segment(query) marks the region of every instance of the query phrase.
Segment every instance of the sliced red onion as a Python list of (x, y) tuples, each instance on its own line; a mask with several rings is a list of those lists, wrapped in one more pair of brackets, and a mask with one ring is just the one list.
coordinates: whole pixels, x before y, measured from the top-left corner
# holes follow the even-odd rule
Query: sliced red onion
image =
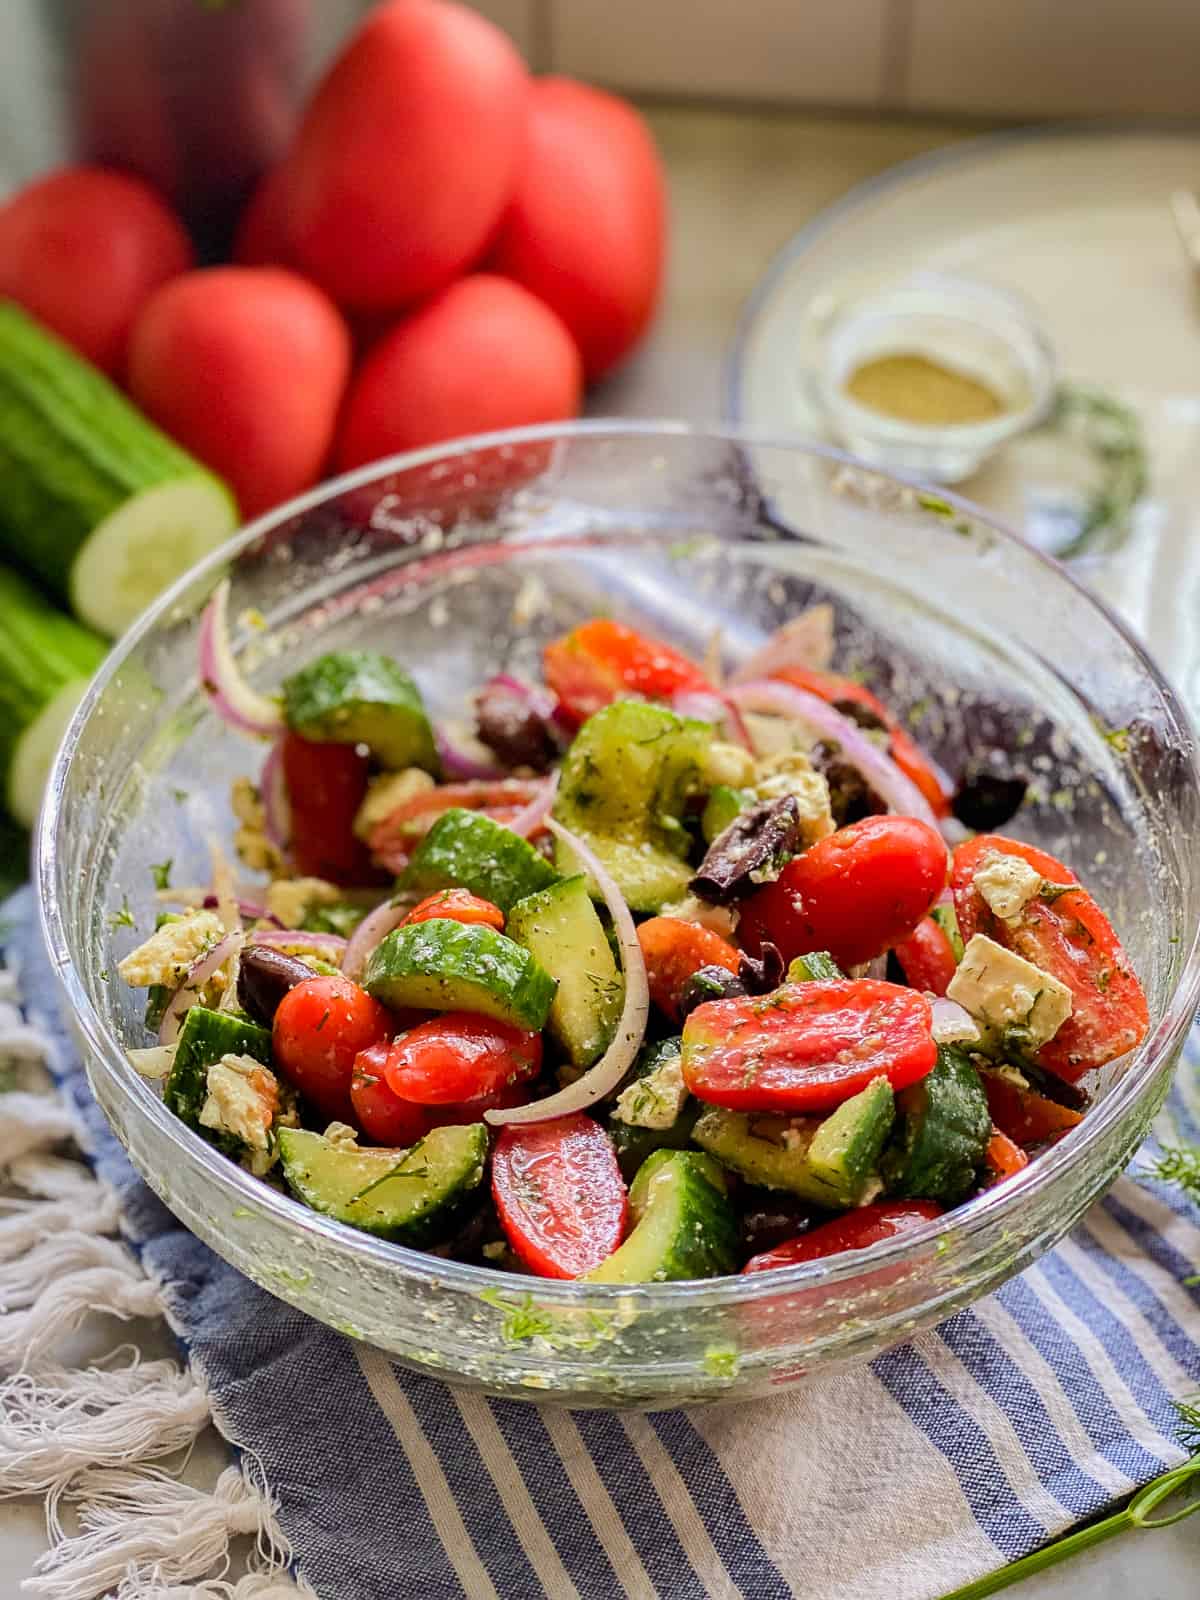
[(584, 1110), (610, 1095), (622, 1081), (635, 1059), (644, 1039), (649, 1010), (649, 994), (645, 964), (631, 912), (615, 881), (583, 840), (550, 818), (546, 825), (574, 854), (583, 868), (592, 876), (611, 915), (621, 951), (625, 990), (624, 1003), (612, 1044), (598, 1061), (572, 1085), (527, 1106), (484, 1111), (484, 1119), (494, 1126), (537, 1123)]
[(531, 685), (508, 673), (497, 673), (485, 684), (481, 693), (485, 693), (490, 689), (499, 689), (524, 702), (545, 722), (556, 722), (561, 708), (557, 697), (548, 689)]
[(921, 792), (888, 757), (866, 738), (858, 726), (818, 696), (786, 683), (767, 680), (737, 685), (728, 694), (743, 710), (789, 717), (802, 722), (816, 732), (837, 742), (843, 754), (860, 772), (893, 813), (917, 818), (936, 828), (937, 820)]
[(726, 694), (713, 691), (690, 690), (677, 692), (672, 698), (672, 708), (677, 715), (711, 723), (719, 727), (724, 737), (751, 750), (752, 743), (738, 707)]
[(272, 737), (282, 732), (285, 726), (282, 710), (278, 702), (253, 690), (243, 676), (234, 657), (229, 637), (228, 606), (230, 584), (227, 578), (217, 587), (202, 617), (200, 629), (200, 673), (203, 687), (218, 714), (226, 721), (243, 732), (259, 736)]
[(527, 839), (537, 833), (542, 827), (547, 825), (547, 818), (557, 793), (560, 775), (557, 770), (545, 780), (536, 796), (508, 823), (510, 830)]
[(336, 966), (341, 963), (349, 942), (341, 936), (335, 934), (292, 929), (272, 929), (264, 931), (255, 930), (252, 941), (257, 945), (287, 950), (302, 949), (327, 960)]
[[(266, 920), (278, 923), (262, 904), (238, 897), (237, 906), (240, 917), (247, 921), (255, 921)], [(215, 893), (207, 893), (201, 903), (203, 909), (213, 910), (218, 908), (219, 902)]]
[(185, 1013), (195, 1003), (201, 990), (225, 962), (240, 951), (245, 941), (245, 935), (239, 931), (227, 935), (194, 963), (172, 997), (163, 1014), (158, 1033), (159, 1045), (169, 1045), (176, 1042)]
[(440, 762), (446, 774), (451, 778), (471, 780), (495, 780), (505, 776), (502, 770), (473, 739), (470, 743), (458, 736), (453, 737), (440, 728), (435, 728), (435, 738)]
[(382, 940), (401, 923), (411, 907), (407, 905), (396, 905), (388, 901), (377, 907), (366, 916), (349, 939), (341, 960), (341, 969), (347, 977), (357, 980), (365, 968), (368, 958)]
[(168, 1076), (173, 1065), (175, 1054), (175, 1044), (133, 1049), (127, 1051), (129, 1060), (140, 1076), (153, 1080), (162, 1080)]
[(827, 670), (832, 657), (834, 616), (833, 607), (827, 603), (821, 603), (810, 607), (775, 631), (732, 675), (730, 683), (735, 685), (765, 678), (788, 668), (822, 671)]
[(948, 847), (952, 849), (971, 836), (971, 830), (955, 817), (951, 815), (939, 819), (937, 825)]
[(283, 764), (283, 740), (279, 739), (274, 742), (268, 754), (261, 773), (260, 790), (264, 814), (264, 830), (269, 841), (282, 854), (286, 853), (290, 842), (291, 828), (291, 810)]
[(968, 1012), (958, 1003), (943, 997), (931, 998), (932, 1036), (936, 1044), (967, 1043), (977, 1043), (980, 1038), (978, 1026)]

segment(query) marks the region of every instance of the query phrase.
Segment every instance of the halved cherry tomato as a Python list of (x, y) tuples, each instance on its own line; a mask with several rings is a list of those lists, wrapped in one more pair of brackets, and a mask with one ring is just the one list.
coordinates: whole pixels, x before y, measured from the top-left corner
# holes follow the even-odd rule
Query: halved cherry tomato
[(1029, 1158), (1025, 1151), (1007, 1135), (994, 1127), (985, 1151), (984, 1166), (992, 1176), (990, 1186), (1005, 1180), (1029, 1165)]
[(482, 1120), (484, 1112), (489, 1109), (510, 1107), (527, 1103), (531, 1097), (528, 1080), (505, 1085), (493, 1093), (458, 1103), (424, 1107), (430, 1127), (469, 1124)]
[(368, 841), (371, 856), (390, 871), (399, 873), (407, 863), (411, 851), (445, 810), (452, 808), (478, 809), (504, 825), (511, 822), (532, 800), (542, 787), (543, 780), (504, 779), (500, 780), (474, 780), (442, 785), (422, 793), (405, 802), (371, 829)]
[(551, 1278), (578, 1278), (604, 1261), (619, 1246), (626, 1224), (627, 1196), (611, 1140), (600, 1125), (580, 1112), (534, 1125), (503, 1127), (497, 1141), (492, 1162), (492, 1191), (499, 1218), (512, 1248), (531, 1272)]
[(918, 819), (892, 816), (870, 816), (837, 831), (787, 863), (779, 878), (744, 900), (738, 930), (742, 944), (755, 953), (764, 941), (774, 942), (786, 959), (825, 949), (842, 968), (868, 961), (909, 937), (945, 885), (946, 847), (938, 832)]
[(943, 1208), (931, 1201), (906, 1201), (866, 1205), (812, 1229), (804, 1235), (751, 1258), (742, 1270), (747, 1274), (780, 1268), (853, 1250), (859, 1250), (897, 1237), (941, 1216)]
[(536, 1075), (541, 1066), (542, 1036), (472, 1012), (446, 1012), (414, 1027), (393, 1042), (383, 1072), (388, 1085), (399, 1097), (427, 1106), (460, 1103), (496, 1093), (509, 1085), (523, 1082)]
[(367, 847), (354, 835), (353, 822), (367, 791), (369, 760), (352, 745), (310, 741), (288, 732), (282, 743), (282, 769), (288, 795), (291, 829), (289, 850), (299, 875), (320, 877), (344, 885), (369, 884), (378, 881)]
[(717, 933), (675, 917), (659, 916), (642, 923), (636, 930), (646, 965), (651, 1000), (672, 1020), (679, 1021), (678, 1002), (688, 979), (703, 966), (717, 965), (732, 973), (738, 972), (740, 953)]
[(545, 681), (558, 696), (563, 711), (574, 723), (581, 723), (622, 693), (635, 694), (651, 700), (668, 700), (678, 691), (712, 689), (702, 669), (674, 649), (610, 619), (598, 618), (587, 622), (545, 648), (543, 659)]
[(984, 1071), (981, 1076), (994, 1126), (1018, 1144), (1033, 1144), (1056, 1140), (1082, 1120), (1082, 1112), (1062, 1105), (1030, 1088), (1024, 1089), (1000, 1073)]
[(293, 1086), (327, 1118), (350, 1122), (354, 1118), (350, 1085), (359, 1053), (390, 1037), (396, 1023), (391, 1013), (359, 986), (342, 976), (317, 976), (297, 984), (280, 1001), (273, 1020), (272, 1049), (274, 1063)]
[[(1136, 1047), (1148, 1030), (1149, 1014), (1145, 993), (1107, 917), (1069, 869), (1047, 852), (1000, 835), (979, 835), (956, 848), (951, 865), (951, 883), (959, 924), (965, 940), (981, 931), (1068, 986), (1072, 993), (1072, 1013), (1049, 1042), (1035, 1052), (1043, 1067), (1070, 1082)], [(994, 915), (974, 886), (974, 874), (985, 856), (994, 852), (1016, 856), (1034, 868), (1048, 883), (1073, 886), (1064, 892), (1054, 890), (1031, 899), (1016, 918), (1004, 920)]]
[(889, 735), (889, 754), (899, 768), (920, 791), (937, 817), (950, 815), (951, 789), (947, 779), (882, 701), (864, 686), (851, 679), (800, 667), (788, 667), (771, 675), (817, 695), (836, 707), (844, 709), (847, 702), (864, 708), (882, 723)]
[(815, 1112), (833, 1109), (882, 1075), (897, 1091), (927, 1076), (936, 1059), (929, 1000), (918, 991), (879, 981), (864, 979), (788, 984), (771, 995), (713, 1001), (701, 1005), (688, 1016), (683, 1029), (683, 1076), (689, 1090), (703, 1101), (749, 1112)]
[(943, 997), (957, 967), (952, 946), (946, 932), (933, 918), (925, 916), (905, 941), (895, 946), (894, 952), (908, 982), (914, 987)]
[(436, 891), (417, 904), (404, 919), (404, 926), (431, 920), (447, 919), (466, 924), (485, 925), (502, 932), (506, 921), (503, 911), (491, 902), (476, 896), (466, 889), (454, 887)]
[(355, 1118), (365, 1135), (376, 1144), (396, 1148), (408, 1148), (428, 1131), (429, 1123), (424, 1108), (395, 1094), (388, 1085), (383, 1075), (390, 1047), (386, 1040), (359, 1053), (355, 1061), (350, 1091)]

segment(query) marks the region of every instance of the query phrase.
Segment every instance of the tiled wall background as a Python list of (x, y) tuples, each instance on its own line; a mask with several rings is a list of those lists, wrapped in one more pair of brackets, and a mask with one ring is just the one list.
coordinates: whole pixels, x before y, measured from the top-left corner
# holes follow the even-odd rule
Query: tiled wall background
[(1117, 114), (1173, 116), (1200, 114), (1200, 0), (478, 0), (477, 8), (509, 30), (537, 70), (571, 73), (627, 90), (801, 104), (1021, 117)]

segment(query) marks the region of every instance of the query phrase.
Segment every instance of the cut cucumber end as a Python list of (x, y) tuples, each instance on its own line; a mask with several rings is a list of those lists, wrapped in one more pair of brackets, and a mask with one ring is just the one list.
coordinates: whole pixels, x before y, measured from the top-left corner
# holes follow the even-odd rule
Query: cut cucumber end
[(70, 603), (79, 618), (109, 636), (117, 637), (167, 586), (231, 537), (239, 522), (237, 507), (228, 490), (216, 478), (199, 475), (160, 484), (136, 495), (98, 525), (79, 551), (70, 575)]
[(9, 770), (6, 796), (8, 807), (15, 819), (30, 829), (35, 823), (49, 771), (66, 730), (89, 683), (87, 677), (68, 681), (42, 709), (33, 722), (28, 725), (16, 743)]

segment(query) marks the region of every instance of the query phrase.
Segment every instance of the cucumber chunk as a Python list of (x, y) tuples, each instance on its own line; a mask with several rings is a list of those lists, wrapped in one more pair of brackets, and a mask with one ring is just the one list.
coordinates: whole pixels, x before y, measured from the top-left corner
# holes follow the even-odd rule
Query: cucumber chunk
[[(655, 912), (685, 896), (692, 871), (685, 858), (692, 839), (680, 820), (687, 798), (700, 789), (703, 758), (712, 739), (713, 728), (704, 722), (682, 719), (666, 709), (640, 701), (622, 700), (605, 707), (583, 724), (564, 760), (554, 815), (585, 840), (612, 875), (633, 910)], [(570, 847), (558, 841), (556, 860), (564, 874), (579, 870)]]
[(187, 1011), (180, 1032), (171, 1069), (164, 1086), (164, 1100), (167, 1106), (186, 1123), (207, 1137), (207, 1132), (200, 1127), (199, 1116), (207, 1096), (207, 1069), (227, 1055), (248, 1055), (266, 1065), (271, 1063), (271, 1031), (228, 1012), (217, 1012), (196, 1004)]
[(368, 960), (360, 985), (388, 1007), (477, 1012), (528, 1031), (539, 1031), (545, 1026), (556, 991), (556, 983), (529, 951), (515, 941), (482, 924), (466, 925), (447, 919), (436, 919), (397, 928), (378, 945)]
[(316, 1132), (289, 1128), (279, 1129), (278, 1140), (284, 1177), (293, 1193), (312, 1209), (354, 1227), (407, 1245), (424, 1246), (450, 1231), (460, 1205), (481, 1182), (488, 1150), (487, 1129), (480, 1123), (436, 1128), (409, 1150), (383, 1149), (333, 1141)]
[(845, 976), (827, 951), (819, 951), (794, 958), (788, 967), (787, 982), (840, 981)]
[(237, 506), (227, 487), (154, 427), (108, 380), (11, 303), (0, 302), (0, 545), (3, 554), (30, 571), (70, 606), (81, 620), (108, 636), (121, 633), (158, 593), (234, 533), (238, 520)]
[(897, 1095), (897, 1134), (881, 1165), (888, 1192), (906, 1198), (923, 1198), (955, 1204), (972, 1188), (983, 1161), (992, 1126), (985, 1092), (979, 1075), (965, 1051), (953, 1045), (939, 1045), (936, 1064), (926, 1077)]
[(879, 1192), (878, 1163), (895, 1119), (895, 1097), (890, 1082), (879, 1077), (821, 1121), (807, 1149), (807, 1163), (814, 1184), (825, 1189), (827, 1197), (822, 1203), (833, 1209), (853, 1207), (863, 1202), (872, 1188)]
[(559, 872), (525, 840), (484, 813), (453, 807), (442, 814), (418, 846), (399, 881), (401, 888), (427, 893), (457, 885), (496, 904), (507, 914), (517, 902), (550, 886), (559, 880)]
[(609, 1258), (585, 1276), (587, 1281), (618, 1283), (656, 1282), (719, 1276), (736, 1271), (738, 1235), (737, 1221), (724, 1192), (724, 1182), (719, 1167), (707, 1157), (692, 1151), (658, 1150), (643, 1163), (630, 1189), (629, 1200), (634, 1226), (628, 1237)]
[(0, 779), (2, 800), (17, 821), (31, 827), (36, 817), (47, 775), (67, 726), (92, 676), (107, 652), (104, 641), (59, 612), (29, 583), (12, 570), (0, 568)]
[(701, 818), (701, 832), (706, 843), (711, 844), (753, 801), (753, 796), (746, 791), (724, 784), (718, 784), (710, 791)]
[(440, 770), (432, 729), (419, 691), (411, 677), (389, 657), (365, 650), (326, 653), (287, 679), (283, 685), (285, 716), (290, 729), (303, 737), (318, 742), (365, 744), (385, 768), (397, 770), (416, 766), (436, 775)]
[(608, 1119), (608, 1129), (624, 1176), (630, 1181), (650, 1155), (660, 1149), (686, 1149), (692, 1141), (692, 1129), (701, 1110), (700, 1103), (685, 1092), (680, 1097), (675, 1082), (681, 1088), (681, 1040), (677, 1036), (645, 1046), (637, 1059), (631, 1081), (622, 1092)]
[(611, 1043), (624, 1001), (624, 985), (603, 926), (587, 892), (585, 878), (579, 876), (563, 880), (516, 903), (508, 917), (507, 934), (528, 950), (559, 985), (549, 1012), (548, 1027), (575, 1067), (589, 1068)]

